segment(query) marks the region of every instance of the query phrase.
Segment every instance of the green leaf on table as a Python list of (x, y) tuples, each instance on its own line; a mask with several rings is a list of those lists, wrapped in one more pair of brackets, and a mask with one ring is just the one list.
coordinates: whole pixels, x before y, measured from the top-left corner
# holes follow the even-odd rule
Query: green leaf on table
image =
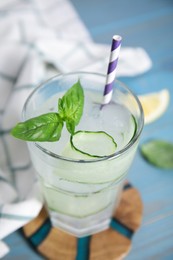
[(79, 81), (73, 85), (66, 93), (63, 97), (59, 99), (58, 104), (58, 111), (62, 119), (66, 122), (67, 130), (72, 134), (74, 133), (75, 127), (79, 122), (83, 113), (84, 99), (84, 95), (83, 90), (81, 86), (80, 81)]
[(48, 113), (30, 119), (24, 122), (19, 123), (12, 129), (11, 133), (14, 137), (27, 141), (38, 141), (40, 142), (47, 141), (51, 142), (56, 141), (60, 139), (61, 133), (63, 126), (63, 121), (59, 115), (58, 113)]
[(168, 169), (173, 169), (173, 144), (162, 140), (153, 140), (143, 144), (141, 147), (141, 153), (146, 160), (150, 163), (158, 167)]

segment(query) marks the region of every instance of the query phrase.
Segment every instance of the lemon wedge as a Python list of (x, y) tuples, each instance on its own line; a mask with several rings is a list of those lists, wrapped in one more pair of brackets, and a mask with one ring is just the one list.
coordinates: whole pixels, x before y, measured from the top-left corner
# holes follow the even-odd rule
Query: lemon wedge
[(138, 96), (139, 99), (143, 108), (145, 124), (148, 124), (154, 121), (160, 117), (166, 110), (168, 106), (170, 97), (169, 92), (167, 89), (163, 89), (163, 90), (156, 92), (151, 93), (144, 95)]

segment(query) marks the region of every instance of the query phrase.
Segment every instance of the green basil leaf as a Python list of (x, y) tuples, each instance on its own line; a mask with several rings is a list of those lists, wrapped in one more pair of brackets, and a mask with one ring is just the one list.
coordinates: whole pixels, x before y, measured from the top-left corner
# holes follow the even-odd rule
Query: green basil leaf
[(58, 102), (58, 111), (63, 120), (66, 121), (67, 128), (70, 133), (74, 133), (74, 126), (78, 125), (79, 122), (83, 113), (84, 99), (84, 95), (82, 87), (80, 83), (80, 81), (78, 81), (78, 82), (74, 84)]
[(75, 122), (73, 121), (67, 121), (66, 123), (66, 127), (69, 132), (73, 135), (75, 131)]
[(63, 122), (61, 118), (58, 113), (47, 113), (30, 119), (24, 122), (19, 123), (12, 129), (11, 133), (14, 137), (27, 141), (38, 141), (40, 142), (47, 141), (51, 142), (56, 141), (60, 139), (61, 133), (63, 126)]
[(42, 142), (47, 141), (51, 142), (60, 140), (63, 125), (65, 121), (67, 129), (73, 135), (75, 131), (75, 127), (79, 122), (83, 113), (84, 99), (84, 95), (82, 87), (79, 81), (73, 85), (58, 102), (59, 113), (49, 113), (38, 116), (21, 123), (19, 123), (12, 129), (11, 134), (15, 137), (27, 141), (37, 141)]
[(172, 169), (173, 167), (173, 144), (162, 140), (154, 140), (143, 144), (141, 147), (141, 153), (146, 160), (150, 163), (158, 167), (168, 169)]

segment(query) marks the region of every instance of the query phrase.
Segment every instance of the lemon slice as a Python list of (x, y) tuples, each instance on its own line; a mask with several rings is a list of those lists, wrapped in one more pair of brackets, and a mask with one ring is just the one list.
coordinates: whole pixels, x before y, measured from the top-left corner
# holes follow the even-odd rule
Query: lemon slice
[(138, 96), (139, 99), (142, 105), (144, 112), (145, 125), (146, 124), (148, 124), (156, 120), (157, 119), (164, 113), (168, 106), (169, 102), (169, 91), (166, 89), (164, 89), (158, 92), (155, 92), (144, 95)]

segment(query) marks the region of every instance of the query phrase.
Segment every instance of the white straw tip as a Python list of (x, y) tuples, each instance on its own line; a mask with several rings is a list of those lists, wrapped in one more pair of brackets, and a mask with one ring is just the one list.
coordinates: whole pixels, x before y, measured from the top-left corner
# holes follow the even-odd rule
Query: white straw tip
[(113, 40), (120, 41), (122, 41), (122, 37), (119, 35), (114, 35), (113, 38)]

